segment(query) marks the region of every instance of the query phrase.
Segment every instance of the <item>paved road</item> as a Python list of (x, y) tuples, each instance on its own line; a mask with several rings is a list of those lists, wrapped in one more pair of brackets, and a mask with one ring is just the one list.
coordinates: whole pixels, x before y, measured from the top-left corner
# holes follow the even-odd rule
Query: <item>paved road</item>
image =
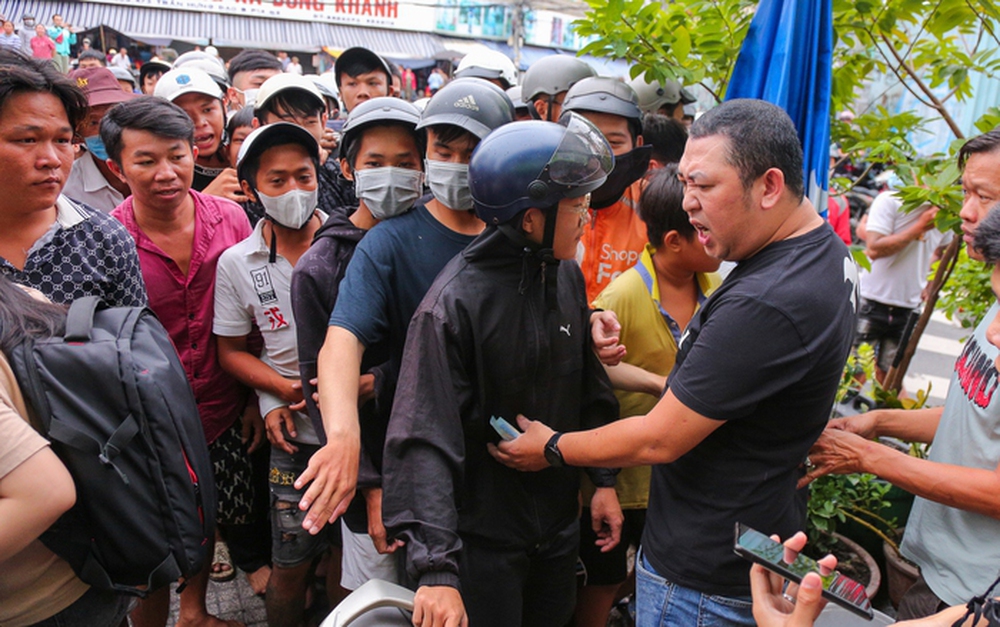
[(947, 393), (954, 364), (963, 347), (962, 341), (971, 334), (972, 329), (963, 329), (956, 323), (949, 321), (940, 313), (934, 313), (921, 339), (904, 382), (904, 387), (911, 396), (918, 390), (931, 386), (929, 405), (943, 405)]

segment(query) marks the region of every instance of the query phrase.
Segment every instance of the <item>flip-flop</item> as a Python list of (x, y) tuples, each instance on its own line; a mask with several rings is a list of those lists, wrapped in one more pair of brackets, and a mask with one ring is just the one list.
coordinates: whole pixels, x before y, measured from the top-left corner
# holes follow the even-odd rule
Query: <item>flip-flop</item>
[[(212, 568), (209, 575), (210, 580), (220, 583), (230, 581), (235, 577), (236, 573), (235, 569), (233, 565), (227, 544), (223, 540), (218, 540), (215, 544)], [(218, 571), (215, 570), (216, 565), (221, 565), (224, 569)], [(228, 566), (228, 571), (224, 568)]]

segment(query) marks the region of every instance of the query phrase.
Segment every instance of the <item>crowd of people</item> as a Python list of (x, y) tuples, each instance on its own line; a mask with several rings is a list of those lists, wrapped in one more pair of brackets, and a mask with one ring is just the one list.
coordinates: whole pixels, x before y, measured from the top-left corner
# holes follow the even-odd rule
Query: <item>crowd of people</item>
[[(164, 626), (172, 593), (180, 596), (179, 625), (226, 625), (206, 609), (207, 582), (244, 572), (266, 605), (269, 625), (300, 625), (319, 591), (311, 584), (321, 570), (330, 606), (374, 577), (415, 589), (413, 623), (421, 626), (605, 625), (613, 604), (632, 593), (638, 626), (805, 625), (820, 609), (813, 579), (805, 580), (799, 606), (784, 601), (787, 591), (732, 552), (734, 522), (788, 539), (805, 525), (806, 483), (826, 473), (872, 472), (918, 495), (902, 549), (924, 572), (901, 608), (905, 617), (922, 618), (984, 592), (1000, 559), (996, 385), (1000, 319), (996, 304), (965, 347), (944, 409), (884, 410), (830, 422), (831, 407), (861, 314), (874, 316), (848, 248), (804, 196), (801, 146), (793, 123), (780, 108), (762, 101), (733, 99), (691, 121), (684, 108), (696, 100), (681, 84), (603, 78), (582, 60), (559, 54), (538, 60), (522, 76), (502, 53), (469, 55), (449, 81), (435, 79), (428, 100), (399, 98), (415, 88), (404, 72), (371, 50), (350, 47), (337, 58), (331, 79), (303, 76), (296, 58), (245, 49), (226, 63), (207, 51), (144, 64), (131, 89), (112, 71), (127, 64), (81, 54), (75, 71), (6, 45), (0, 52), (0, 158), (8, 169), (0, 188), (0, 570), (0, 625), (119, 625), (128, 612), (133, 626)], [(149, 306), (167, 329), (194, 393), (218, 492), (218, 539), (206, 547), (205, 566), (176, 593), (165, 587), (136, 602), (87, 586), (37, 538), (74, 500), (73, 482), (33, 425), (5, 356), (19, 337), (58, 334), (68, 302), (93, 294), (114, 306)], [(961, 227), (971, 255), (996, 265), (1000, 228), (987, 215), (1000, 195), (1000, 130), (966, 142), (959, 156), (966, 196)], [(882, 256), (913, 254), (905, 290), (920, 290), (918, 275), (941, 240), (928, 238), (926, 214), (897, 217), (889, 199), (868, 222), (868, 247)], [(901, 456), (870, 440), (879, 434), (935, 443), (929, 460)], [(630, 577), (629, 546), (638, 550)]]

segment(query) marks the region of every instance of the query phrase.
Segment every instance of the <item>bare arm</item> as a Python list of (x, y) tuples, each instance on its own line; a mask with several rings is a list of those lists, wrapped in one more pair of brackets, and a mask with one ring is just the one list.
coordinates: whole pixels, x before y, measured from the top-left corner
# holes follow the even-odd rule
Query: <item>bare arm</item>
[(826, 429), (809, 453), (812, 466), (803, 480), (803, 484), (825, 474), (849, 474), (857, 472), (871, 473), (923, 498), (953, 507), (1000, 519), (1000, 466), (993, 469), (970, 468), (920, 459), (849, 432), (835, 429)]
[(912, 242), (920, 239), (926, 232), (934, 227), (934, 218), (937, 212), (937, 208), (932, 207), (923, 211), (919, 219), (907, 228), (897, 233), (889, 234), (884, 234), (869, 230), (867, 232), (867, 240), (866, 255), (872, 260), (893, 255), (899, 252)]
[(15, 555), (36, 539), (75, 503), (76, 495), (73, 480), (66, 468), (54, 453), (47, 447), (39, 450), (9, 473), (0, 479), (0, 563)]
[(280, 398), (291, 405), (303, 400), (301, 389), (301, 381), (297, 379), (286, 379), (271, 367), (249, 352), (247, 345), (247, 336), (233, 337), (217, 336), (219, 365), (229, 374), (248, 387), (269, 393)]
[(345, 511), (354, 494), (357, 482), (360, 447), (360, 428), (358, 414), (359, 375), (364, 347), (355, 335), (343, 328), (331, 326), (318, 357), (318, 386), (320, 397), (320, 410), (328, 442), (313, 455), (306, 470), (294, 484), (298, 490), (312, 482), (300, 502), (300, 509), (309, 510), (302, 526), (315, 535), (328, 522), (332, 522)]
[(830, 421), (828, 429), (848, 431), (867, 439), (872, 439), (883, 436), (896, 438), (908, 441), (928, 443), (932, 442), (942, 415), (943, 406), (914, 410), (892, 409), (875, 410), (855, 416)]
[(658, 375), (626, 362), (622, 362), (614, 366), (604, 366), (614, 389), (623, 391), (644, 393), (659, 397), (666, 385), (666, 377)]
[[(619, 420), (603, 427), (586, 431), (564, 433), (558, 443), (566, 464), (581, 467), (627, 467), (672, 462), (691, 450), (725, 422), (707, 418), (686, 407), (668, 390), (649, 414)], [(515, 440), (488, 447), (495, 458), (507, 465), (523, 471), (539, 470), (548, 466), (544, 456), (544, 447), (555, 431), (541, 423), (519, 416), (517, 421), (524, 434)]]

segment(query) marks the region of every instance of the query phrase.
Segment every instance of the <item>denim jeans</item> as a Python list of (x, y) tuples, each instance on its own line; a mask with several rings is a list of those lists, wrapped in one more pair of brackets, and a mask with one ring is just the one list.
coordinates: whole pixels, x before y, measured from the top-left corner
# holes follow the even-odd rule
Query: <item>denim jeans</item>
[(751, 597), (727, 597), (703, 594), (667, 581), (653, 569), (640, 550), (636, 563), (637, 627), (752, 627), (756, 625), (752, 615)]

